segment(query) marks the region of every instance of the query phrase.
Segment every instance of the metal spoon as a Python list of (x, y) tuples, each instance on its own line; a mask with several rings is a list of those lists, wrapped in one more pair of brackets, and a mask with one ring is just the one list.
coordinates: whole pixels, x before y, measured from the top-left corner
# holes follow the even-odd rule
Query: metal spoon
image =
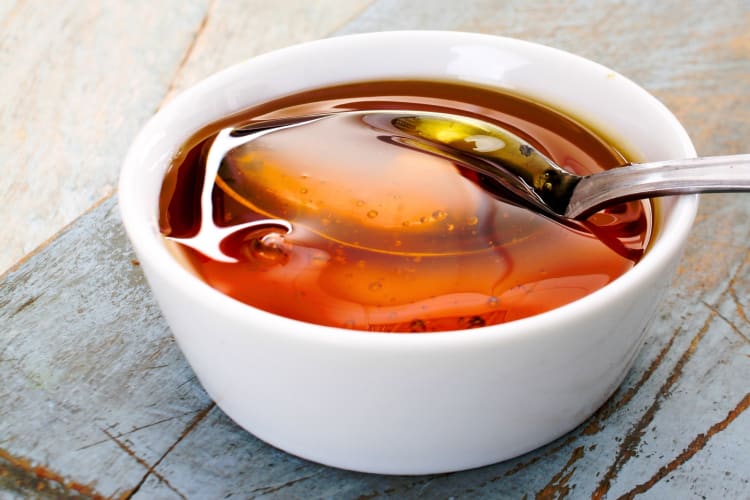
[[(606, 207), (623, 201), (669, 195), (705, 192), (725, 192), (750, 191), (750, 154), (673, 160), (628, 165), (587, 176), (574, 175), (555, 163), (518, 136), (494, 124), (460, 115), (419, 111), (380, 110), (341, 112), (350, 115), (360, 115), (366, 124), (395, 133), (384, 138), (395, 144), (451, 159), (480, 174), (480, 179), (492, 193), (502, 191), (512, 202), (529, 207), (556, 219), (582, 219)], [(233, 142), (242, 137), (247, 141), (278, 129), (301, 125), (341, 114), (335, 114), (266, 121), (231, 130), (226, 137)]]

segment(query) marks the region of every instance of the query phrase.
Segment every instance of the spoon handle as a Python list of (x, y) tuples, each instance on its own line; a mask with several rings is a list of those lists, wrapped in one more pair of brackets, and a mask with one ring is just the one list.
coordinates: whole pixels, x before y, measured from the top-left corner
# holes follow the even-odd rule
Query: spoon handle
[(565, 213), (565, 217), (578, 218), (588, 215), (614, 202), (668, 195), (708, 192), (731, 192), (750, 191), (750, 154), (708, 157), (635, 164), (617, 168), (585, 177), (576, 185)]

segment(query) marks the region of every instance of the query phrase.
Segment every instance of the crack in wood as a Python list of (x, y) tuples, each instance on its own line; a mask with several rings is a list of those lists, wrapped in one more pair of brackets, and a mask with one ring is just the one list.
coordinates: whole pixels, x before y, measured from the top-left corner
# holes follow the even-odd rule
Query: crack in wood
[(739, 403), (731, 410), (727, 414), (725, 418), (714, 424), (705, 432), (697, 435), (680, 454), (667, 464), (663, 466), (650, 478), (646, 481), (636, 486), (618, 499), (633, 499), (636, 495), (644, 493), (669, 474), (685, 463), (706, 446), (710, 439), (727, 428), (734, 420), (750, 407), (750, 393), (747, 393)]
[(16, 309), (11, 315), (12, 316), (16, 315), (21, 312), (28, 307), (35, 303), (41, 296), (42, 295), (39, 295), (32, 297), (27, 300), (24, 302), (18, 307)]
[(730, 296), (734, 302), (737, 314), (740, 318), (745, 324), (750, 324), (750, 320), (745, 312), (744, 307), (740, 302), (736, 292), (732, 287), (729, 291)]
[(734, 302), (737, 314), (742, 321), (746, 324), (750, 324), (750, 320), (748, 317), (742, 304), (739, 300), (736, 290), (737, 281), (740, 275), (740, 271), (744, 269), (750, 261), (750, 255), (748, 255), (739, 267), (736, 273), (729, 279), (728, 291), (730, 296)]
[(570, 487), (569, 482), (577, 468), (573, 465), (585, 455), (584, 446), (579, 446), (573, 450), (573, 452), (568, 460), (561, 470), (556, 473), (544, 487), (536, 493), (535, 498), (538, 500), (562, 499), (568, 496), (571, 490), (575, 488), (575, 484)]
[[(192, 410), (194, 411), (184, 412), (180, 414), (162, 419), (140, 426), (135, 427), (128, 431), (112, 435), (115, 437), (120, 438), (157, 425), (189, 415), (197, 413), (202, 410)], [(109, 439), (104, 439), (85, 445), (76, 449), (76, 451), (80, 451), (105, 443), (109, 441)], [(105, 430), (105, 432), (109, 437), (109, 433)], [(110, 428), (115, 427), (112, 424)]]
[(308, 480), (317, 476), (321, 473), (321, 469), (312, 474), (294, 479), (286, 482), (282, 484), (274, 486), (262, 487), (254, 489), (249, 492), (251, 496), (246, 498), (256, 498), (255, 494), (265, 495), (267, 494), (276, 493), (281, 490), (288, 487)]
[[(150, 465), (125, 443), (110, 433), (105, 429), (101, 429), (104, 434), (129, 456), (133, 458), (138, 463), (148, 470), (153, 469)], [(186, 499), (187, 497), (176, 489), (167, 479), (156, 471), (152, 471), (153, 475), (162, 482), (169, 488), (182, 498)], [(122, 495), (123, 498), (130, 498), (130, 492), (127, 492)]]
[(737, 325), (724, 315), (716, 308), (708, 303), (702, 300), (701, 303), (714, 313), (729, 326), (731, 330), (747, 343), (750, 343), (750, 338), (743, 334)]
[(216, 0), (211, 0), (208, 5), (204, 16), (197, 28), (190, 43), (187, 47), (182, 57), (179, 62), (168, 87), (165, 92), (163, 100), (157, 109), (160, 109), (168, 100), (175, 88), (176, 83), (178, 80), (178, 76), (190, 59), (199, 39), (206, 29), (211, 13), (215, 6)]
[(171, 365), (165, 364), (161, 364), (163, 365), (148, 366), (141, 368), (144, 370), (153, 370), (157, 369), (166, 368), (170, 366)]
[(692, 357), (699, 343), (703, 339), (716, 315), (712, 310), (701, 328), (691, 341), (688, 347), (676, 363), (668, 377), (659, 389), (653, 401), (635, 425), (631, 428), (623, 439), (613, 461), (595, 490), (592, 494), (592, 498), (597, 500), (603, 498), (609, 490), (612, 482), (618, 475), (623, 465), (636, 455), (636, 451), (647, 428), (653, 420), (663, 400), (668, 396), (671, 389), (682, 375), (684, 366)]
[(177, 445), (202, 421), (215, 406), (213, 400), (211, 403), (201, 410), (199, 412), (188, 424), (183, 431), (178, 437), (156, 461), (155, 463), (151, 465), (143, 476), (139, 481), (127, 494), (123, 496), (123, 500), (130, 500), (140, 489), (151, 474), (154, 473), (156, 468)]
[(176, 389), (177, 390), (181, 389), (184, 386), (189, 383), (193, 382), (197, 382), (197, 376), (193, 373), (190, 377), (183, 382), (178, 385)]
[(53, 498), (80, 498), (105, 499), (106, 497), (97, 492), (94, 487), (64, 477), (60, 474), (40, 464), (36, 464), (29, 460), (12, 455), (0, 447), (0, 488), (12, 488), (18, 493), (23, 494), (32, 491), (39, 497), (43, 494)]

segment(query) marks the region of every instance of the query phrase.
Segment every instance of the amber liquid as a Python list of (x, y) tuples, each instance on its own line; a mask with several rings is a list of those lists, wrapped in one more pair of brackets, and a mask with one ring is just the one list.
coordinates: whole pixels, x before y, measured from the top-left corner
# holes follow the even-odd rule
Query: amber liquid
[(322, 89), (269, 102), (205, 128), (188, 141), (165, 178), (161, 196), (161, 228), (165, 237), (190, 240), (204, 223), (226, 229), (246, 222), (273, 219), (284, 221), (289, 225), (264, 224), (230, 233), (215, 245), (233, 263), (210, 257), (197, 245), (178, 245), (190, 266), (211, 286), (240, 301), (272, 313), (307, 322), (352, 329), (391, 332), (422, 332), (466, 329), (505, 322), (545, 312), (590, 294), (629, 270), (642, 255), (651, 231), (651, 207), (645, 202), (632, 202), (595, 215), (582, 225), (570, 228), (503, 201), (501, 195), (480, 187), (475, 174), (447, 160), (397, 146), (354, 116), (333, 118), (269, 134), (229, 152), (223, 160), (211, 192), (212, 216), (201, 218), (200, 196), (207, 152), (219, 129), (265, 119), (361, 109), (396, 109), (446, 111), (492, 121), (521, 136), (559, 164), (581, 175), (627, 163), (622, 153), (580, 123), (545, 106), (522, 98), (485, 89), (443, 82), (366, 82)]

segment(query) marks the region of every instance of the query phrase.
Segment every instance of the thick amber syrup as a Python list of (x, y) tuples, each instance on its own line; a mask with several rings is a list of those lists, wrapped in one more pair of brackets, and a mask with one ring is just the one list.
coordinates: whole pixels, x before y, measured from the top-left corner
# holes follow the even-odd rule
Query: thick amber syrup
[[(212, 218), (201, 219), (200, 201), (207, 152), (219, 129), (264, 119), (360, 109), (395, 109), (447, 111), (492, 121), (518, 134), (564, 167), (582, 175), (626, 163), (622, 154), (583, 125), (547, 107), (515, 96), (479, 88), (439, 82), (369, 82), (323, 89), (270, 102), (206, 127), (187, 142), (164, 180), (161, 199), (161, 228), (164, 235), (188, 243), (177, 245), (189, 264), (209, 285), (242, 302), (276, 314), (307, 322), (353, 329), (390, 332), (420, 332), (465, 329), (511, 321), (550, 310), (594, 292), (631, 268), (642, 254), (649, 238), (651, 214), (649, 204), (635, 201), (595, 215), (581, 228), (570, 228), (502, 201), (478, 186), (473, 174), (444, 159), (396, 146), (356, 117), (333, 118), (269, 134), (227, 153), (211, 190)], [(209, 257), (212, 253), (190, 242), (203, 223), (225, 228), (262, 220), (278, 220), (231, 232), (214, 244), (226, 258)]]

